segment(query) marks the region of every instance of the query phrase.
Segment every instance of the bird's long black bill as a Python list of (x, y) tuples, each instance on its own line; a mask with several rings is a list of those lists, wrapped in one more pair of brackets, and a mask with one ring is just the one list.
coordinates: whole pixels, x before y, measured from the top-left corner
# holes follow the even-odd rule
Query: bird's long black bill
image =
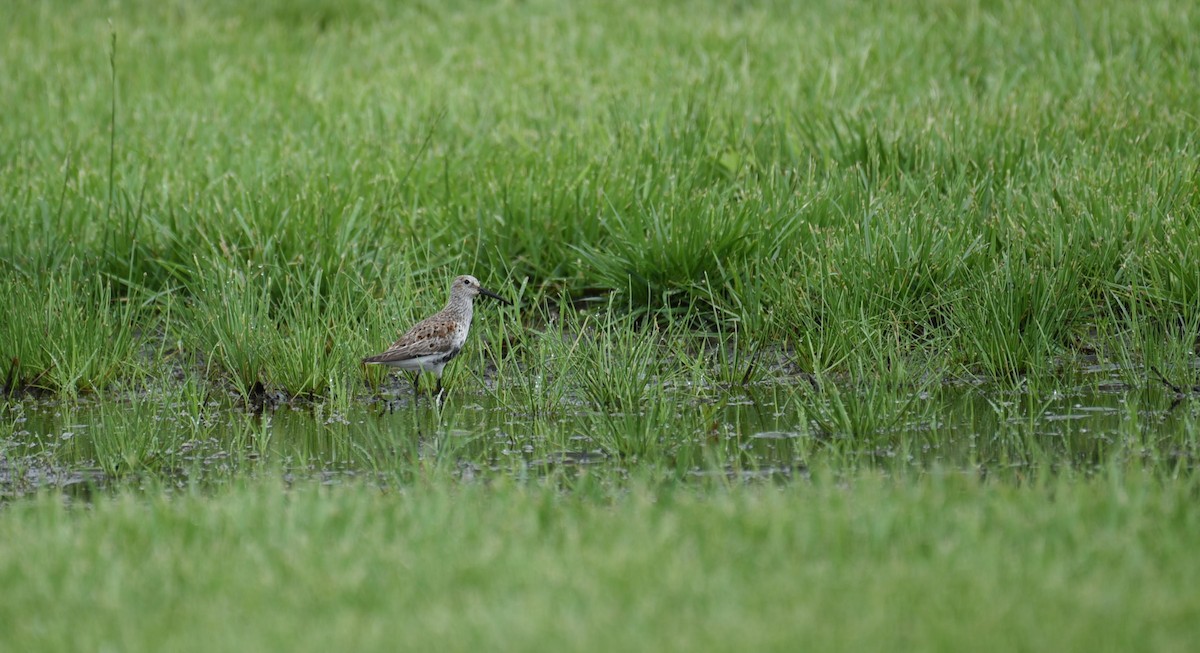
[(512, 302), (504, 298), (496, 293), (479, 286), (479, 293), (485, 295), (503, 303), (503, 304), (511, 306)]

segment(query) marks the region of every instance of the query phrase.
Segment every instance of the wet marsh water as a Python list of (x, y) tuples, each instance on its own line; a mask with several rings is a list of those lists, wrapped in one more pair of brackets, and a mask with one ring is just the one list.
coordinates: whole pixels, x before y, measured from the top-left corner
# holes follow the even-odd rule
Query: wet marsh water
[(700, 397), (691, 389), (668, 389), (645, 400), (636, 412), (599, 411), (585, 402), (567, 401), (554, 415), (529, 415), (486, 394), (457, 390), (441, 404), (400, 391), (383, 399), (349, 403), (348, 411), (330, 411), (325, 404), (287, 403), (255, 413), (235, 401), (167, 402), (144, 396), (128, 400), (12, 401), (4, 405), (0, 449), (0, 493), (9, 498), (47, 487), (96, 487), (155, 479), (168, 485), (217, 484), (246, 475), (278, 475), (286, 480), (313, 479), (332, 483), (363, 477), (385, 485), (426, 473), (441, 473), (468, 481), (501, 474), (522, 478), (585, 473), (616, 477), (647, 470), (672, 476), (787, 479), (806, 476), (815, 465), (844, 470), (871, 468), (894, 473), (938, 467), (983, 475), (1019, 475), (1035, 468), (1070, 467), (1087, 471), (1113, 463), (1137, 462), (1170, 468), (1191, 468), (1200, 454), (1197, 402), (1162, 389), (1095, 384), (1039, 396), (1029, 392), (1002, 392), (982, 387), (943, 387), (911, 394), (824, 388), (790, 383), (707, 389)]

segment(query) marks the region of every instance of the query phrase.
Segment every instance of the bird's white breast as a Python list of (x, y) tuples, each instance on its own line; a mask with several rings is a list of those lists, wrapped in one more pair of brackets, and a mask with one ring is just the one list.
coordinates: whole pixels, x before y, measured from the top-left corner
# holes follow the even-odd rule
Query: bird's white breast
[(466, 342), (472, 319), (472, 312), (469, 307), (466, 312), (463, 320), (460, 324), (460, 328), (455, 329), (451, 336), (452, 349), (461, 349)]

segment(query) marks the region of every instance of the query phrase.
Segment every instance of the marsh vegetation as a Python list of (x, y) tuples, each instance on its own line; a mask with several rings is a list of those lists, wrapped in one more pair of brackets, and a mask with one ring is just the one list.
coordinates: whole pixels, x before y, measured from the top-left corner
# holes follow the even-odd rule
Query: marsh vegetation
[[(1183, 650), (1200, 635), (1197, 486), (1200, 305), (1199, 12), (1188, 2), (715, 3), (411, 3), (296, 2), (15, 3), (0, 26), (0, 494), (0, 641), (4, 650), (251, 648), (463, 649), (762, 648), (1064, 649)], [(358, 363), (444, 303), (446, 282), (469, 273), (517, 305), (479, 307), (465, 352), (447, 369), (444, 403), (413, 396), (408, 382)], [(310, 638), (297, 625), (325, 621), (330, 627)]]

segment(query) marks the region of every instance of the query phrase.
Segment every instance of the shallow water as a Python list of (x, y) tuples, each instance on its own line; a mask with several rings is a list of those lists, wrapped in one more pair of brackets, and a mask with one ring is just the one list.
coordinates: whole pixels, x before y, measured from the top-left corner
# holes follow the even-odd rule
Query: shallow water
[(330, 484), (362, 476), (386, 484), (433, 472), (468, 480), (504, 474), (520, 477), (591, 474), (619, 477), (645, 468), (677, 476), (786, 479), (807, 475), (814, 466), (839, 469), (877, 468), (885, 472), (936, 467), (978, 474), (1017, 473), (1037, 467), (1089, 469), (1134, 460), (1190, 470), (1197, 458), (1197, 401), (1160, 390), (1098, 385), (1038, 397), (1030, 393), (1001, 393), (978, 387), (944, 387), (917, 394), (815, 390), (807, 384), (777, 384), (719, 389), (667, 389), (632, 412), (599, 412), (580, 402), (566, 401), (551, 414), (532, 416), (485, 395), (455, 392), (442, 405), (401, 391), (383, 400), (358, 401), (341, 413), (321, 404), (284, 404), (256, 415), (233, 402), (164, 402), (145, 397), (122, 401), (21, 401), (4, 403), (0, 436), (0, 494), (12, 497), (47, 487), (90, 488), (122, 483), (217, 484), (244, 475), (278, 474), (285, 480), (316, 479)]

